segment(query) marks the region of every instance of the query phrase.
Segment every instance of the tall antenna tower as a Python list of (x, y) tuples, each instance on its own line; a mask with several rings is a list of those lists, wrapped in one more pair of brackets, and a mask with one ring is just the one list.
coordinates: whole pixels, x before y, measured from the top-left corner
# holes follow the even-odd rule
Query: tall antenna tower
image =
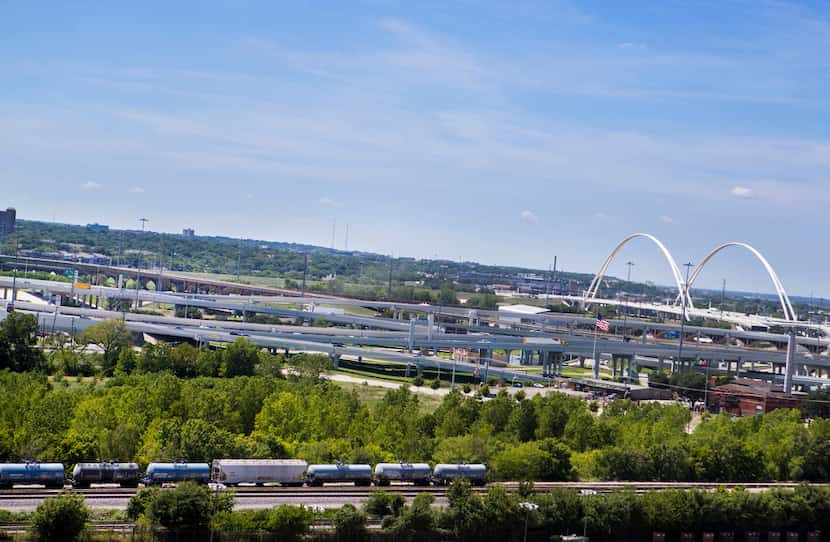
[(348, 252), (349, 234), (349, 224), (347, 223), (345, 227), (345, 231), (344, 250)]

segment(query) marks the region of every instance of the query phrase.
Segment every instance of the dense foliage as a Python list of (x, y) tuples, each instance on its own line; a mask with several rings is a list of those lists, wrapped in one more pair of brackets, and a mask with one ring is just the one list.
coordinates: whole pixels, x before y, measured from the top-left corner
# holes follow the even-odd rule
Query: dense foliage
[[(328, 358), (308, 355), (290, 359), (296, 366), (289, 379), (259, 376), (265, 362), (269, 373), (278, 372), (284, 359), (260, 353), (243, 340), (223, 351), (201, 352), (191, 347), (151, 346), (136, 356), (131, 349), (123, 349), (112, 378), (71, 384), (66, 378), (53, 382), (41, 374), (0, 372), (0, 460), (34, 459), (62, 461), (70, 467), (77, 461), (101, 459), (148, 461), (186, 459), (203, 461), (231, 457), (301, 457), (313, 462), (348, 461), (374, 463), (381, 461), (487, 462), (493, 479), (530, 480), (587, 479), (689, 481), (830, 480), (830, 421), (818, 418), (805, 426), (798, 411), (780, 410), (750, 418), (734, 419), (727, 415), (713, 416), (689, 431), (690, 414), (686, 407), (613, 401), (597, 414), (587, 402), (555, 393), (530, 399), (501, 393), (488, 400), (453, 389), (432, 412), (425, 412), (417, 394), (406, 388), (388, 390), (382, 400), (367, 405), (356, 390), (348, 391), (320, 377)], [(126, 351), (135, 357), (124, 363)]]
[(31, 531), (36, 540), (47, 542), (73, 542), (82, 538), (86, 532), (88, 523), (91, 517), (91, 511), (85, 504), (82, 496), (73, 494), (65, 494), (45, 499), (41, 502), (31, 517)]
[[(582, 495), (574, 489), (556, 489), (546, 493), (510, 493), (497, 484), (483, 494), (474, 493), (464, 481), (458, 480), (450, 487), (445, 508), (435, 508), (433, 494), (421, 493), (410, 504), (376, 509), (381, 497), (373, 497), (364, 506), (363, 513), (349, 504), (333, 513), (337, 541), (365, 540), (367, 516), (382, 519), (382, 530), (373, 534), (372, 539), (405, 542), (440, 540), (471, 542), (522, 540), (527, 527), (527, 540), (552, 540), (554, 536), (585, 533), (593, 540), (650, 540), (653, 532), (664, 532), (668, 540), (677, 540), (682, 533), (714, 533), (733, 532), (740, 540), (743, 533), (826, 531), (830, 526), (830, 490), (824, 487), (800, 486), (793, 490), (772, 490), (761, 494), (740, 489), (711, 491), (699, 490), (654, 491), (637, 494), (631, 489), (604, 494)], [(217, 530), (226, 533), (279, 533), (279, 540), (297, 540), (307, 532), (312, 514), (302, 507), (280, 506), (269, 510), (228, 512), (220, 515), (214, 523)], [(401, 495), (391, 494), (389, 500), (402, 500)]]

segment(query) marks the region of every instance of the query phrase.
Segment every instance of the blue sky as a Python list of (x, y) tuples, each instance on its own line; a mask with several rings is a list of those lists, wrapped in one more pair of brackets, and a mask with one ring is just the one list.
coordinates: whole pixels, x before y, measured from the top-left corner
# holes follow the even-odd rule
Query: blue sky
[[(396, 2), (378, 0), (362, 2), (174, 2), (41, 4), (22, 2), (5, 5), (0, 38), (0, 205), (16, 205), (20, 217), (138, 228), (138, 217), (147, 216), (151, 230), (174, 231), (192, 225), (198, 232), (330, 245), (334, 220), (340, 249), (349, 224), (349, 248), (405, 255), (548, 267), (556, 254), (564, 270), (592, 272), (623, 235), (640, 230), (660, 237), (680, 263), (697, 260), (722, 241), (749, 241), (768, 257), (790, 293), (830, 297), (827, 207), (830, 202), (830, 10), (826, 4), (752, 1), (648, 2)], [(698, 285), (719, 288), (724, 277), (730, 289), (772, 291), (768, 277), (749, 255), (736, 250), (719, 255), (701, 276)], [(672, 278), (658, 250), (643, 240), (627, 246), (609, 272), (624, 276), (626, 259), (636, 262), (632, 278), (668, 284)]]

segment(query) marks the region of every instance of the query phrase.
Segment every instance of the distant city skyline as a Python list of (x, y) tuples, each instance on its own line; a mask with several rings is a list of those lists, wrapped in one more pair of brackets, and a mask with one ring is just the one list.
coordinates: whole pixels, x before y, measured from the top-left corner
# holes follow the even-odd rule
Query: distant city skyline
[[(16, 206), (19, 218), (140, 229), (139, 218), (147, 217), (150, 229), (173, 232), (192, 227), (199, 233), (329, 246), (336, 219), (336, 248), (344, 247), (347, 225), (349, 248), (387, 254), (547, 269), (556, 255), (563, 270), (593, 273), (616, 243), (629, 232), (649, 232), (662, 240), (682, 266), (726, 241), (745, 241), (765, 253), (791, 295), (830, 297), (830, 256), (821, 243), (830, 223), (830, 132), (829, 96), (830, 8), (822, 4), (771, 2), (626, 3), (564, 2), (401, 3), (368, 1), (321, 5), (207, 3), (194, 7), (153, 2), (136, 5), (54, 5), (46, 18), (37, 5), (15, 4), (4, 9), (7, 31), (0, 35), (0, 176), (3, 188), (0, 207)], [(768, 276), (752, 257), (737, 251), (718, 255), (696, 285), (718, 290), (724, 277), (730, 290), (773, 292)], [(608, 272), (624, 278), (626, 260), (634, 261), (632, 280), (672, 284), (668, 268), (655, 247), (639, 241), (626, 248)]]

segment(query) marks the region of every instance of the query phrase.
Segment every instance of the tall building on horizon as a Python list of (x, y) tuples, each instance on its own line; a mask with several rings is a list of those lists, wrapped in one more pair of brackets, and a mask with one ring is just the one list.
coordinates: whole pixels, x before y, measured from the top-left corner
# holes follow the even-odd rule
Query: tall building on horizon
[(0, 211), (0, 234), (12, 233), (15, 231), (16, 223), (16, 208), (9, 207), (4, 211)]

